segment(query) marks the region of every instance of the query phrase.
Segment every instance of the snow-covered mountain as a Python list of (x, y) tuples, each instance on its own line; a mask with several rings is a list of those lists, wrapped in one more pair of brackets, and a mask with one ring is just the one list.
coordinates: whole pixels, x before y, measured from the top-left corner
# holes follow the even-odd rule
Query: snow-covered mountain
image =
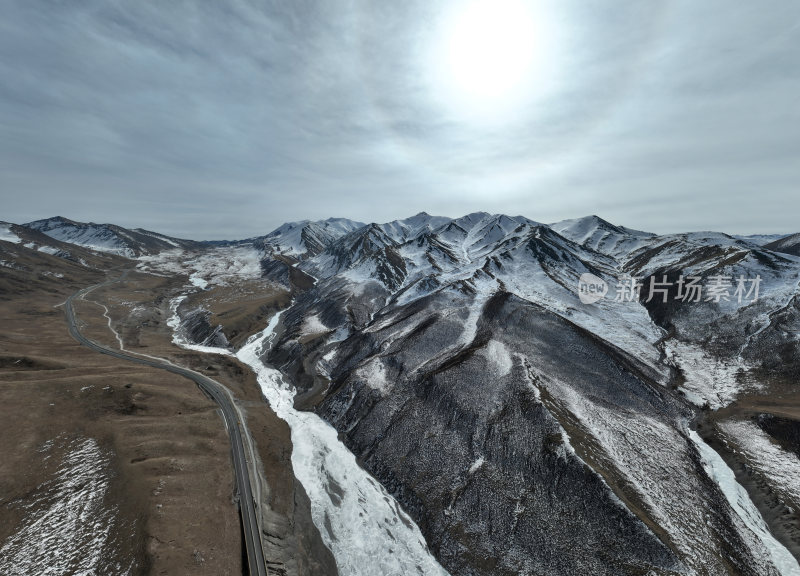
[[(271, 369), (269, 393), (327, 420), (359, 462), (413, 518), (439, 563), (452, 574), (642, 575), (757, 576), (799, 575), (800, 478), (787, 471), (800, 470), (800, 393), (796, 382), (800, 369), (800, 235), (774, 239), (704, 232), (658, 235), (612, 224), (594, 215), (547, 225), (523, 217), (479, 212), (454, 219), (422, 214), (382, 224), (336, 219), (287, 223), (265, 236), (218, 246), (194, 246), (191, 258), (178, 251), (139, 257), (146, 270), (190, 273), (194, 290), (232, 289), (240, 275), (283, 284), (292, 291), (292, 304), (270, 326), (269, 335), (245, 348), (249, 363), (276, 366), (291, 387), (278, 386), (277, 369)], [(190, 340), (200, 318), (203, 343), (211, 332), (221, 347), (231, 340), (200, 309), (184, 313), (182, 332)], [(71, 241), (102, 244), (105, 232), (57, 222), (51, 228), (72, 230)], [(317, 495), (324, 500), (329, 478), (320, 470)], [(0, 240), (14, 240), (18, 227), (0, 228)], [(338, 519), (318, 525), (321, 532), (347, 523)], [(349, 490), (338, 482), (332, 492)]]
[[(296, 403), (315, 410), (335, 426), (361, 461), (412, 513), (443, 565), (452, 573), (643, 574), (795, 574), (800, 568), (786, 545), (798, 534), (773, 521), (768, 527), (758, 510), (764, 492), (746, 493), (724, 459), (712, 447), (745, 440), (732, 435), (743, 426), (716, 425), (734, 402), (767, 391), (800, 368), (800, 345), (787, 327), (800, 324), (797, 300), (800, 260), (749, 240), (708, 232), (659, 236), (614, 225), (593, 216), (546, 226), (525, 218), (477, 213), (408, 232), (393, 225), (369, 225), (343, 236), (296, 266), (317, 279), (315, 285), (301, 294), (283, 318), (283, 332), (267, 358), (298, 388)], [(678, 277), (731, 278), (719, 300), (677, 301)], [(607, 284), (608, 295), (590, 304), (581, 303), (577, 286), (585, 274)], [(760, 280), (758, 296), (738, 300), (735, 279)], [(771, 503), (766, 519), (789, 514), (799, 502)], [(650, 281), (668, 282), (665, 304), (659, 291), (648, 301)], [(633, 276), (637, 289), (625, 298), (625, 275)], [(767, 492), (785, 480), (759, 478)], [(736, 451), (722, 452), (736, 461)]]
[(343, 218), (330, 218), (322, 221), (311, 221), (307, 220), (287, 223), (282, 225), (265, 236), (252, 240), (272, 253), (299, 258), (317, 255), (338, 238), (364, 226), (363, 223)]
[(23, 225), (28, 228), (39, 231), (54, 239), (84, 247), (89, 249), (131, 258), (149, 254), (155, 254), (165, 250), (197, 247), (200, 243), (192, 241), (178, 239), (141, 229), (128, 229), (112, 224), (101, 224), (77, 222), (60, 216), (31, 222)]

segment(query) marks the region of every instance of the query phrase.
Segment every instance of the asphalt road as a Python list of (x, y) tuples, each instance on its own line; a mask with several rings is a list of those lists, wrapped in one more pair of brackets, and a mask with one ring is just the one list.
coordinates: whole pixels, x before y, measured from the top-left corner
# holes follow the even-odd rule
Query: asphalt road
[(256, 507), (252, 492), (249, 473), (238, 415), (229, 392), (223, 385), (199, 373), (157, 359), (129, 354), (123, 351), (107, 348), (85, 337), (78, 328), (72, 302), (97, 288), (116, 282), (122, 278), (111, 280), (83, 289), (70, 296), (64, 303), (70, 335), (80, 343), (98, 352), (120, 359), (151, 367), (162, 369), (185, 377), (193, 381), (212, 399), (218, 404), (223, 415), (231, 443), (237, 494), (248, 560), (250, 576), (268, 576), (262, 549)]

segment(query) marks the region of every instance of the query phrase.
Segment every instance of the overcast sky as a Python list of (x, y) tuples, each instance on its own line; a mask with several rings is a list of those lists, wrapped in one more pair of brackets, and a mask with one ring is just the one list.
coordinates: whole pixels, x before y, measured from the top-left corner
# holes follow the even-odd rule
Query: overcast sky
[[(456, 216), (478, 210), (526, 216), (543, 223), (595, 213), (617, 224), (659, 232), (710, 229), (739, 233), (800, 231), (800, 3), (794, 0), (763, 3), (719, 1), (632, 2), (533, 1), (526, 8), (537, 28), (520, 50), (536, 52), (517, 73), (521, 80), (500, 96), (470, 93), (491, 82), (484, 67), (476, 66), (476, 83), (465, 85), (447, 67), (463, 67), (469, 48), (454, 55), (452, 38), (467, 35), (490, 56), (498, 36), (459, 28), (471, 2), (302, 0), (282, 1), (0, 0), (0, 219), (19, 223), (58, 214), (82, 221), (109, 222), (197, 239), (240, 238), (266, 233), (284, 221), (342, 216), (364, 221), (386, 221), (420, 212)], [(511, 55), (489, 65), (499, 70), (518, 59)]]

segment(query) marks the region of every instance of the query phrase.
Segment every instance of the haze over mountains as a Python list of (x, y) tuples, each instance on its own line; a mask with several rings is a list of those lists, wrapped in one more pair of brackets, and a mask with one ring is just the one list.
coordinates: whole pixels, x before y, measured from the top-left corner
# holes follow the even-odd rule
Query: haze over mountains
[[(44, 251), (48, 257), (80, 254), (84, 266), (101, 266), (84, 256), (120, 255), (144, 273), (185, 276), (183, 294), (171, 294), (175, 333), (189, 345), (234, 355), (245, 351), (278, 370), (293, 391), (292, 407), (318, 415), (333, 426), (362, 465), (400, 504), (418, 526), (436, 560), (451, 574), (490, 575), (532, 574), (800, 575), (800, 458), (800, 396), (795, 379), (800, 372), (800, 235), (738, 237), (715, 231), (659, 235), (611, 224), (595, 215), (546, 225), (525, 217), (476, 213), (452, 219), (424, 214), (380, 224), (337, 219), (288, 223), (261, 237), (225, 242), (191, 242), (144, 231), (56, 218), (0, 228), (3, 266), (22, 273), (26, 250)], [(226, 294), (252, 278), (271, 282), (291, 293), (291, 301), (257, 352), (192, 296)], [(581, 303), (578, 285), (587, 274), (608, 286), (608, 294), (591, 304)], [(320, 534), (342, 567), (351, 552), (322, 524)], [(697, 278), (705, 291), (697, 299), (684, 297), (685, 278)], [(331, 493), (350, 494), (360, 488), (331, 480)], [(638, 278), (637, 289), (626, 298), (628, 277)], [(321, 492), (327, 515), (337, 507)], [(377, 522), (380, 530), (399, 530), (394, 524)], [(322, 470), (318, 474), (337, 479), (335, 470)]]

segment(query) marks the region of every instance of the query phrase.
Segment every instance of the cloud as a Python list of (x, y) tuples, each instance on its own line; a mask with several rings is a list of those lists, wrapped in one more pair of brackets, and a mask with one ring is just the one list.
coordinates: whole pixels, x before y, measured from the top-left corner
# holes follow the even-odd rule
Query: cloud
[(332, 2), (125, 2), (118, 0), (37, 3), (13, 0), (5, 3), (0, 29), (0, 75), (11, 80), (0, 85), (0, 186), (4, 191), (2, 219), (23, 221), (60, 213), (82, 220), (111, 221), (197, 239), (260, 235), (286, 220), (337, 215), (368, 221), (386, 220), (424, 210), (456, 215), (479, 209), (526, 215), (544, 222), (596, 212), (621, 224), (660, 231), (711, 228), (740, 232), (792, 231), (800, 202), (794, 188), (800, 179), (798, 121), (799, 7), (788, 1), (763, 9), (720, 2), (616, 3), (613, 8), (579, 2), (537, 2), (551, 24), (559, 80), (502, 126), (479, 126), (463, 120), (438, 99), (430, 65), (443, 19), (458, 4), (454, 1), (389, 3), (343, 0)]

